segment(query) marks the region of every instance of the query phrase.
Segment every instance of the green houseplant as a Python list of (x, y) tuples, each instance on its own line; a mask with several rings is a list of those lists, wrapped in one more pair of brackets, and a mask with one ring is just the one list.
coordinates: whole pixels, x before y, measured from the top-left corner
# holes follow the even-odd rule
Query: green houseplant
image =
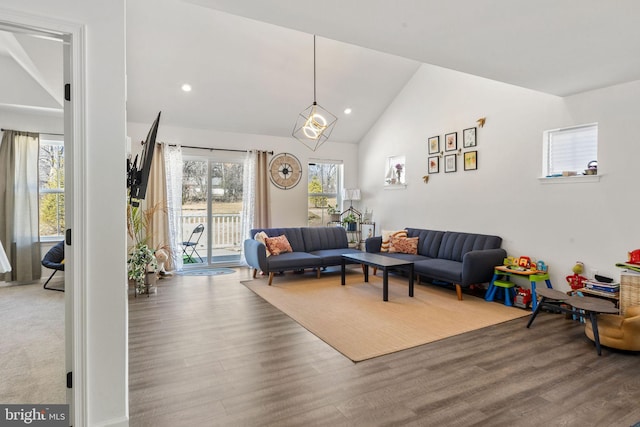
[(343, 224), (347, 230), (348, 231), (356, 231), (357, 225), (357, 218), (355, 214), (351, 212), (342, 219)]
[(335, 207), (329, 204), (327, 206), (327, 213), (330, 217), (330, 221), (336, 222), (340, 221), (340, 213), (337, 208), (337, 204)]
[(134, 282), (136, 294), (141, 294), (148, 293), (150, 287), (155, 281), (155, 274), (157, 270), (157, 262), (154, 254), (155, 250), (148, 245), (151, 239), (151, 227), (153, 216), (161, 208), (159, 203), (151, 208), (143, 209), (140, 207), (128, 206), (127, 213), (128, 234), (130, 238), (130, 243), (128, 252), (127, 267), (128, 276), (129, 280)]

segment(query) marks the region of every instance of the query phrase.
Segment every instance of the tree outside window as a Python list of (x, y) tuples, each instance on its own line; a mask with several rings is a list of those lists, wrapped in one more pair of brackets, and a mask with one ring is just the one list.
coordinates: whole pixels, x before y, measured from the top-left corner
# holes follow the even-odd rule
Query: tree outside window
[(41, 237), (49, 238), (63, 237), (65, 228), (64, 181), (64, 145), (63, 141), (49, 141), (45, 139), (41, 139), (39, 153), (39, 232)]
[(309, 163), (308, 168), (308, 226), (326, 226), (329, 221), (329, 215), (327, 211), (330, 207), (336, 208), (341, 202), (338, 189), (341, 187), (342, 171), (342, 165), (337, 163)]

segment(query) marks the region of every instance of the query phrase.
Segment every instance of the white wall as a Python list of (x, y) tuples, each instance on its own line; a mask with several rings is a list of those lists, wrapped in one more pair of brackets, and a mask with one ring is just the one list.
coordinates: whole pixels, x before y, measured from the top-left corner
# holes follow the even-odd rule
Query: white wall
[[(567, 98), (561, 98), (429, 65), (423, 65), (360, 144), (360, 183), (365, 199), (363, 203), (373, 208), (378, 230), (408, 227), (496, 234), (503, 238), (503, 246), (512, 257), (525, 255), (548, 262), (554, 288), (569, 289), (565, 280), (576, 260), (584, 261), (588, 272), (595, 269), (601, 274), (620, 277), (614, 262), (625, 261), (627, 251), (639, 247), (640, 224), (637, 220), (640, 199), (632, 195), (633, 183), (637, 181), (637, 163), (640, 147), (632, 134), (640, 112), (640, 82), (600, 90)], [(599, 122), (599, 182), (551, 185), (540, 183), (542, 167), (542, 131), (549, 129), (592, 122)], [(440, 135), (442, 149), (444, 134), (457, 131), (460, 148), (463, 129), (475, 126), (479, 117), (487, 117), (484, 128), (478, 128), (478, 171), (463, 171), (462, 156), (458, 157), (457, 173), (445, 173), (442, 159), (439, 174), (432, 174), (426, 185), (421, 177), (427, 175), (428, 137)], [(385, 190), (383, 186), (385, 158), (394, 155), (405, 155), (408, 187), (404, 190)]]
[[(125, 199), (123, 195), (125, 184), (125, 20), (124, 1), (91, 1), (63, 0), (52, 2), (45, 0), (2, 0), (2, 20), (30, 23), (38, 22), (49, 28), (64, 28), (66, 23), (83, 25), (86, 30), (84, 44), (86, 79), (82, 82), (85, 90), (85, 110), (80, 114), (86, 118), (85, 137), (79, 134), (74, 146), (84, 148), (85, 157), (82, 161), (86, 176), (75, 178), (83, 183), (85, 191), (75, 202), (79, 204), (86, 230), (75, 230), (75, 242), (83, 242), (86, 260), (82, 268), (85, 277), (76, 277), (75, 286), (84, 288), (83, 307), (86, 311), (84, 346), (79, 352), (86, 355), (86, 365), (84, 422), (88, 425), (128, 425), (127, 360), (127, 319), (126, 278)], [(105, 265), (109, 266), (105, 275)], [(76, 380), (82, 376), (75, 375)]]
[[(344, 181), (345, 187), (357, 186), (358, 166), (358, 146), (354, 144), (336, 143), (329, 140), (315, 152), (311, 151), (293, 137), (287, 138), (249, 134), (229, 133), (196, 129), (182, 128), (164, 125), (161, 118), (157, 140), (170, 143), (191, 146), (234, 149), (244, 150), (251, 149), (272, 151), (276, 154), (283, 152), (291, 153), (299, 159), (303, 167), (303, 176), (299, 184), (292, 189), (282, 190), (271, 185), (271, 209), (272, 227), (279, 227), (306, 226), (308, 214), (307, 205), (307, 183), (308, 178), (306, 165), (312, 160), (339, 160), (344, 162)], [(153, 119), (148, 124), (128, 123), (128, 134), (131, 138), (133, 155), (140, 150), (140, 141), (145, 140)]]
[(18, 112), (0, 108), (0, 127), (4, 129), (17, 130), (44, 133), (64, 133), (64, 124), (62, 114), (43, 114)]

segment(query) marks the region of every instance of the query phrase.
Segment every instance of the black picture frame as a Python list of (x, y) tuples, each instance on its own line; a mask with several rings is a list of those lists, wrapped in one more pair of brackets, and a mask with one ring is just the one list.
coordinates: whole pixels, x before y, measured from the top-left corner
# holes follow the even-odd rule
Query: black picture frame
[(428, 139), (428, 153), (431, 154), (436, 154), (440, 152), (440, 143), (439, 136), (433, 136)]
[(440, 156), (430, 156), (432, 157), (428, 157), (428, 173), (431, 174), (439, 173), (439, 164)]
[(444, 158), (444, 165), (445, 173), (449, 173), (456, 172), (457, 170), (457, 155), (455, 154), (451, 154), (449, 155), (445, 155)]
[(463, 130), (463, 147), (466, 148), (475, 147), (477, 144), (477, 128), (475, 127), (471, 127), (473, 128), (468, 128)]
[(453, 151), (457, 150), (457, 132), (453, 132), (445, 135), (445, 151)]
[(478, 162), (477, 155), (477, 151), (469, 151), (464, 153), (464, 161), (463, 159), (464, 166), (464, 170), (466, 171), (473, 170), (477, 170), (478, 165), (477, 160)]

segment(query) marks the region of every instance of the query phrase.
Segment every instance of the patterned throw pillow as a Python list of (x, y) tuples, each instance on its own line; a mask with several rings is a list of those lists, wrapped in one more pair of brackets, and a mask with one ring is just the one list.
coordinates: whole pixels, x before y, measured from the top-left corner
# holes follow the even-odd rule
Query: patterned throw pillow
[(419, 237), (408, 238), (406, 237), (392, 237), (391, 236), (388, 253), (394, 253), (417, 254), (417, 250), (418, 242)]
[(276, 256), (287, 252), (293, 252), (292, 248), (288, 240), (284, 234), (280, 236), (274, 237), (270, 238), (270, 237), (265, 238), (265, 244), (268, 250), (272, 256)]
[[(263, 231), (260, 232), (255, 234), (254, 239), (255, 240), (259, 242), (264, 244), (266, 247), (266, 244), (265, 239), (268, 238), (268, 235)], [(271, 254), (267, 246), (266, 251), (266, 255), (268, 258)]]
[(407, 231), (403, 229), (404, 230), (382, 230), (382, 239), (381, 252), (389, 252), (389, 245), (391, 237), (407, 237)]

